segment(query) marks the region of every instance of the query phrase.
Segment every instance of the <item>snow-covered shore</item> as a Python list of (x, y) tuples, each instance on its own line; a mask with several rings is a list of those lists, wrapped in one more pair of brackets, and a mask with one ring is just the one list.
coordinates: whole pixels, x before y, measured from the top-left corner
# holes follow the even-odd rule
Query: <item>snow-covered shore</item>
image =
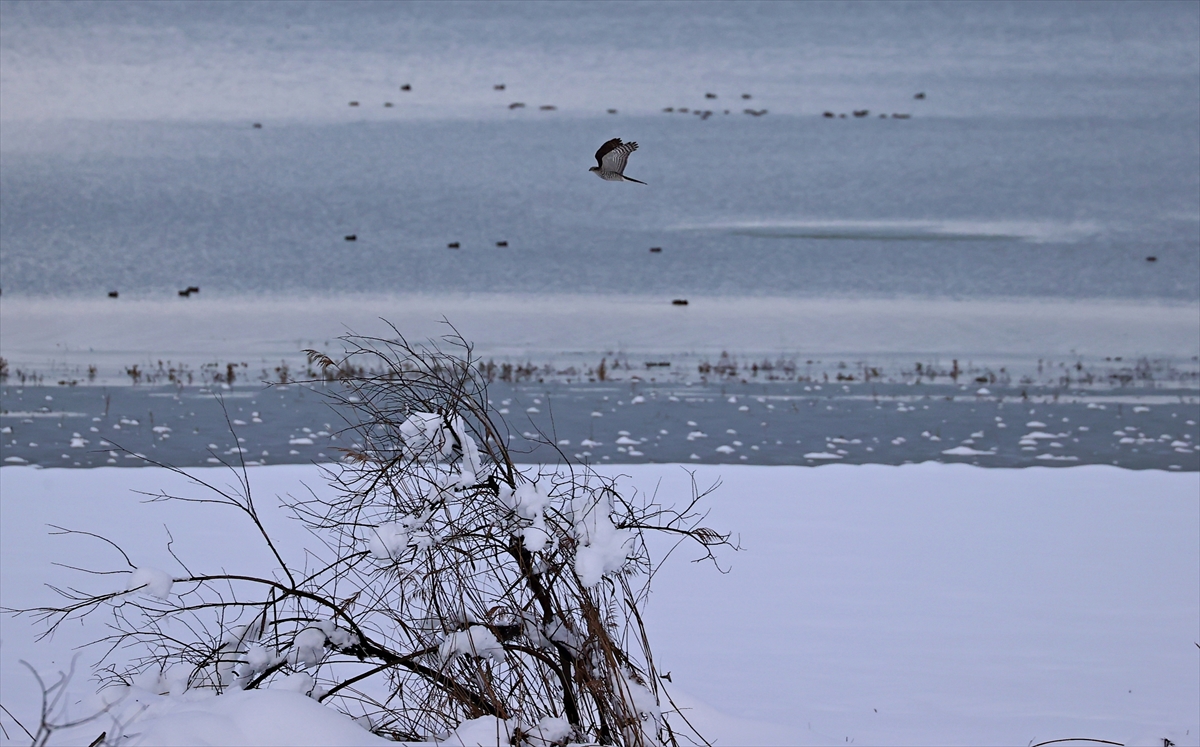
[[(659, 669), (670, 672), (678, 703), (709, 738), (720, 744), (1021, 744), (1083, 736), (1133, 744), (1199, 744), (1200, 654), (1200, 475), (1091, 466), (1062, 469), (981, 469), (963, 465), (833, 465), (817, 467), (690, 466), (702, 488), (720, 479), (708, 524), (736, 532), (745, 551), (722, 558), (728, 574), (675, 557), (655, 580), (647, 621)], [(199, 493), (179, 478), (157, 469), (56, 470), (16, 467), (0, 471), (3, 607), (24, 607), (52, 601), (44, 582), (104, 585), (106, 577), (82, 578), (52, 563), (109, 566), (112, 549), (86, 538), (46, 537), (48, 523), (97, 532), (120, 542), (138, 563), (172, 569), (164, 526), (170, 529), (176, 553), (193, 565), (264, 568), (268, 558), (228, 514), (177, 504), (142, 504), (134, 490)], [(68, 666), (73, 646), (104, 634), (98, 627), (70, 628), (39, 644), (25, 618), (4, 617), (0, 645), (0, 701), (18, 717), (32, 718), (38, 702), (20, 658), (48, 673)], [(160, 701), (153, 732), (184, 745), (202, 737), (210, 744), (264, 744), (283, 732), (245, 728), (250, 708)], [(687, 495), (691, 476), (681, 465), (619, 465), (607, 469), (670, 503)], [(324, 484), (315, 466), (251, 467), (250, 481), (263, 507), (274, 505), (270, 497)], [(307, 704), (277, 697), (265, 712), (303, 725)], [(266, 520), (295, 554), (305, 535), (274, 512)], [(359, 743), (344, 731), (314, 722), (309, 734), (317, 742)], [(111, 723), (64, 736), (84, 745)], [(206, 468), (196, 472), (223, 485), (234, 475)], [(21, 743), (24, 735), (5, 718), (8, 739)], [(78, 692), (91, 686), (79, 676)]]

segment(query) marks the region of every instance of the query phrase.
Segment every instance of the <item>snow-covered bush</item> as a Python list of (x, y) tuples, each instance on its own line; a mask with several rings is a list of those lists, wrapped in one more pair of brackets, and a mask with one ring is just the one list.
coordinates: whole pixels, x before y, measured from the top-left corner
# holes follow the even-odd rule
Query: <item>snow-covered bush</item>
[(213, 488), (213, 501), (237, 507), (254, 526), (278, 565), (267, 572), (203, 572), (185, 568), (176, 578), (152, 569), (134, 569), (126, 592), (92, 596), (68, 590), (66, 605), (39, 610), (51, 626), (107, 608), (116, 633), (103, 642), (122, 656), (132, 643), (146, 653), (129, 664), (110, 659), (109, 680), (126, 684), (142, 674), (186, 671), (188, 688), (233, 689), (293, 686), (360, 719), (379, 735), (402, 740), (442, 739), (483, 719), (513, 744), (548, 745), (575, 742), (633, 745), (703, 741), (670, 702), (653, 662), (641, 615), (655, 566), (646, 542), (649, 531), (696, 543), (705, 559), (729, 537), (700, 526), (699, 490), (686, 506), (664, 507), (643, 496), (621, 494), (614, 482), (564, 458), (560, 467), (521, 471), (510, 459), (505, 425), (489, 406), (485, 382), (466, 342), (454, 335), (438, 345), (412, 345), (398, 335), (392, 339), (347, 337), (347, 354), (339, 360), (309, 351), (346, 419), (344, 459), (327, 473), (334, 489), (291, 500), (288, 505), (322, 543), (305, 550), (303, 568), (290, 565), (258, 516), (244, 469), (238, 491)]

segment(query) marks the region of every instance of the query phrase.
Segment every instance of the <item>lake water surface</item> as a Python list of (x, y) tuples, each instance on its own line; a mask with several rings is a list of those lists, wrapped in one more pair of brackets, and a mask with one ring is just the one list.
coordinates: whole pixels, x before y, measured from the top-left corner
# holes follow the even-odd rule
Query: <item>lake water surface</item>
[[(219, 295), (472, 292), (701, 295), (1112, 298), (1195, 303), (1200, 297), (1200, 15), (1195, 4), (924, 4), (678, 4), (4, 3), (0, 47), (3, 133), (0, 137), (0, 276), (6, 296), (167, 296), (192, 284)], [(627, 170), (650, 186), (606, 183), (587, 173), (596, 146), (614, 136), (641, 143)]]

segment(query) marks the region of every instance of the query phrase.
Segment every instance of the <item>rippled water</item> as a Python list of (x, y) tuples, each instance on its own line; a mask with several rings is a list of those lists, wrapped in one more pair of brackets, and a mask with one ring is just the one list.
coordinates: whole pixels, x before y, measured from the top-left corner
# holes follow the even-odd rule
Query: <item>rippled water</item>
[[(1200, 18), (1187, 4), (1042, 5), (1020, 4), (481, 4), (5, 4), (0, 49), (4, 128), (0, 138), (0, 278), (7, 296), (167, 296), (191, 284), (217, 295), (475, 291), (543, 293), (1100, 298), (1196, 301), (1200, 292)], [(650, 186), (605, 183), (587, 173), (595, 147), (613, 135), (640, 142), (627, 171)], [(661, 110), (666, 106), (712, 109), (711, 118)], [(871, 115), (830, 120), (820, 114), (862, 108)], [(878, 112), (912, 114), (911, 120), (879, 119)], [(763, 117), (743, 115), (746, 105), (770, 111)]]
[[(945, 118), (847, 121), (797, 116), (695, 118), (676, 113), (615, 119), (548, 117), (535, 121), (423, 121), (269, 124), (260, 130), (232, 123), (109, 123), (21, 125), (4, 160), (0, 214), (4, 290), (17, 294), (162, 295), (195, 284), (211, 294), (474, 291), (701, 294), (1103, 297), (1191, 300), (1200, 298), (1200, 221), (1196, 214), (1200, 129), (1184, 118), (1093, 120)], [(615, 133), (642, 143), (627, 171), (650, 186), (606, 183), (587, 173), (593, 147)], [(47, 139), (54, 148), (24, 150), (25, 143)]]

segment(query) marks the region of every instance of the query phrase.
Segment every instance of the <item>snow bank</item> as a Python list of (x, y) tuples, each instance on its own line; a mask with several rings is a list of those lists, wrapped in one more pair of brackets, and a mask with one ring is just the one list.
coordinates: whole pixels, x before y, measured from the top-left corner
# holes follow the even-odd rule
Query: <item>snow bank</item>
[[(724, 575), (680, 553), (657, 574), (645, 619), (657, 662), (676, 702), (705, 735), (721, 744), (1024, 744), (1074, 735), (1144, 745), (1166, 737), (1181, 746), (1200, 743), (1200, 653), (1195, 644), (1200, 616), (1200, 475), (1096, 466), (1012, 470), (929, 463), (901, 466), (831, 464), (818, 467), (693, 466), (702, 489), (721, 479), (706, 525), (735, 532), (745, 551), (723, 557)], [(259, 549), (252, 531), (203, 506), (143, 502), (135, 490), (203, 496), (201, 489), (157, 468), (64, 470), (6, 467), (1, 473), (0, 606), (21, 607), (53, 601), (45, 582), (64, 587), (90, 581), (52, 563), (120, 568), (125, 561), (108, 546), (81, 536), (47, 538), (47, 523), (98, 532), (119, 542), (139, 568), (177, 569), (166, 548), (168, 525), (179, 557), (235, 568), (270, 568), (271, 557)], [(137, 744), (378, 744), (363, 728), (296, 692), (271, 691), (203, 699), (190, 695), (148, 695)], [(71, 626), (39, 645), (25, 618), (4, 618), (0, 646), (0, 702), (23, 719), (38, 710), (37, 694), (18, 660), (27, 659), (48, 677), (67, 666), (75, 646), (105, 631)], [(271, 495), (323, 488), (317, 468), (297, 465), (250, 468), (250, 476), (267, 524), (291, 558), (309, 537), (282, 514), (268, 510)], [(623, 485), (655, 491), (660, 503), (678, 502), (690, 493), (690, 476), (681, 465), (619, 465)], [(52, 743), (86, 744), (112, 722), (97, 721)], [(530, 492), (513, 501), (536, 517), (541, 498)], [(232, 481), (228, 471), (195, 470), (216, 485)], [(599, 533), (609, 532), (602, 508), (589, 513)], [(460, 727), (464, 744), (486, 725)], [(77, 674), (75, 692), (91, 691), (86, 674)], [(344, 632), (312, 629), (313, 654), (317, 638)], [(22, 733), (4, 718), (11, 740)], [(277, 656), (263, 649), (260, 664)]]
[[(219, 696), (191, 693), (180, 696), (161, 696), (143, 691), (131, 691), (122, 705), (132, 711), (135, 705), (146, 709), (132, 727), (124, 731), (130, 738), (121, 744), (130, 747), (194, 747), (200, 745), (286, 745), (293, 747), (364, 747), (394, 743), (372, 734), (354, 721), (302, 694), (280, 690), (257, 690), (253, 691), (233, 691)], [(95, 737), (106, 725), (102, 719), (89, 730), (80, 733)]]
[(452, 734), (438, 744), (447, 747), (498, 747), (511, 744), (512, 725), (508, 722), (490, 715), (465, 721)]

